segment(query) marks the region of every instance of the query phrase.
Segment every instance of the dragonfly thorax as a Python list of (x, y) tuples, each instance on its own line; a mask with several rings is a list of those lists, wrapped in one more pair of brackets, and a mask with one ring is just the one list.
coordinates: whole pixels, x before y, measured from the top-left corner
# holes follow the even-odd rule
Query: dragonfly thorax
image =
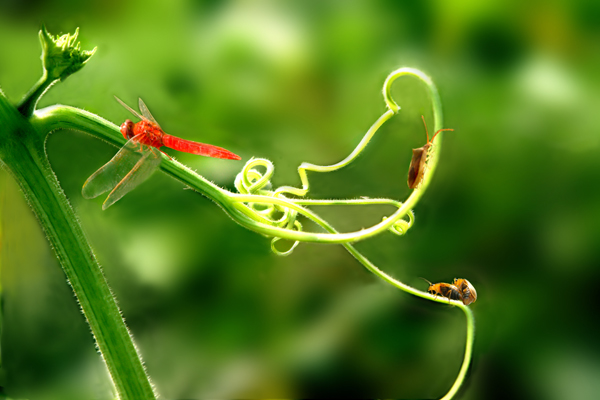
[(159, 148), (163, 145), (163, 137), (164, 133), (160, 127), (155, 123), (151, 121), (147, 120), (142, 120), (134, 124), (133, 129), (133, 136), (138, 138), (138, 141), (143, 144)]
[(158, 148), (163, 146), (163, 131), (158, 125), (153, 122), (146, 120), (140, 121), (134, 124), (131, 120), (127, 119), (120, 127), (120, 131), (127, 141), (135, 137), (137, 142)]

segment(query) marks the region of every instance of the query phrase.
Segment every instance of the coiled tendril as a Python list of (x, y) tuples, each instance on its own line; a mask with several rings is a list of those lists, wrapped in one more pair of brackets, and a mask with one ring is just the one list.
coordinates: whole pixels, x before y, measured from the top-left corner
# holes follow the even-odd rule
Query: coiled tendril
[[(262, 158), (254, 159), (254, 158), (247, 162), (242, 170), (236, 177), (235, 182), (235, 186), (239, 193), (251, 195), (260, 195), (274, 197), (278, 195), (273, 191), (269, 190), (272, 186), (270, 180), (274, 172), (274, 167), (271, 161)], [(297, 219), (298, 211), (277, 204), (260, 202), (251, 202), (246, 204), (258, 215), (265, 219), (274, 226), (284, 228), (289, 230), (302, 231), (302, 225)], [(283, 256), (291, 254), (300, 241), (295, 240), (289, 250), (281, 251), (275, 247), (275, 243), (282, 239), (281, 237), (274, 237), (271, 242), (271, 248), (274, 253)], [(256, 167), (265, 167), (265, 172), (261, 173)]]
[[(282, 186), (273, 191), (271, 182), (274, 172), (274, 165), (270, 160), (259, 158), (248, 161), (236, 178), (234, 184), (240, 195), (233, 195), (236, 200), (245, 206), (244, 214), (259, 223), (283, 229), (262, 233), (273, 237), (271, 248), (278, 255), (289, 255), (300, 241), (313, 241), (335, 243), (347, 243), (362, 240), (388, 230), (397, 235), (404, 235), (414, 223), (414, 214), (410, 208), (417, 202), (430, 180), (436, 164), (441, 143), (440, 138), (436, 136), (436, 152), (430, 154), (421, 185), (413, 191), (405, 203), (390, 199), (373, 199), (363, 198), (357, 199), (313, 200), (305, 198), (309, 191), (309, 183), (307, 171), (322, 172), (331, 172), (342, 168), (353, 162), (365, 148), (380, 127), (393, 116), (399, 112), (400, 108), (393, 99), (390, 92), (392, 83), (399, 77), (405, 75), (415, 75), (424, 81), (429, 85), (433, 85), (427, 76), (417, 70), (402, 68), (389, 75), (383, 86), (383, 96), (388, 110), (371, 126), (357, 146), (347, 157), (338, 163), (327, 166), (322, 166), (304, 162), (297, 169), (302, 184), (301, 188)], [(300, 214), (324, 228), (324, 222), (313, 212), (304, 207), (311, 205), (372, 205), (382, 204), (394, 205), (398, 209), (391, 215), (383, 218), (381, 223), (360, 231), (343, 234), (335, 233), (326, 233), (316, 234), (307, 232), (303, 236), (302, 225), (298, 220)], [(283, 238), (294, 242), (287, 251), (276, 250), (275, 243)], [(436, 130), (441, 124), (441, 115), (434, 112)], [(439, 97), (434, 99), (434, 104), (439, 101)], [(436, 97), (438, 92), (431, 92)], [(408, 220), (403, 219), (408, 214)]]

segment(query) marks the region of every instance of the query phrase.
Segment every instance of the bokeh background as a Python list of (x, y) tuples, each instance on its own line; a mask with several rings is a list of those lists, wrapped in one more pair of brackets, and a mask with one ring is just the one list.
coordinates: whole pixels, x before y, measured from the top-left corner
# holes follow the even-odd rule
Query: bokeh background
[[(295, 169), (303, 161), (326, 165), (343, 159), (385, 109), (380, 89), (387, 74), (402, 66), (418, 67), (433, 78), (442, 96), (447, 132), (439, 168), (426, 195), (416, 209), (416, 224), (404, 238), (387, 233), (357, 245), (379, 267), (408, 284), (426, 289), (424, 278), (440, 282), (463, 276), (474, 284), (480, 297), (473, 307), (477, 323), (475, 351), (469, 375), (458, 399), (594, 399), (600, 391), (600, 356), (597, 287), (600, 276), (600, 191), (597, 177), (600, 171), (600, 3), (592, 0), (556, 1), (234, 1), (1, 1), (0, 6), (0, 88), (16, 103), (41, 75), (37, 33), (42, 23), (54, 34), (80, 30), (83, 49), (99, 48), (85, 68), (48, 92), (39, 107), (60, 103), (84, 108), (118, 124), (130, 116), (112, 97), (117, 95), (131, 105), (141, 96), (166, 131), (182, 137), (223, 146), (244, 157), (265, 157), (275, 162), (274, 186), (300, 184)], [(377, 280), (338, 245), (301, 244), (289, 258), (271, 254), (269, 240), (235, 224), (215, 204), (160, 172), (105, 212), (100, 199), (85, 201), (80, 194), (83, 181), (113, 155), (117, 149), (81, 132), (61, 131), (50, 136), (47, 145), (50, 160), (98, 256), (158, 391), (166, 398), (347, 397), (437, 398), (446, 393), (461, 365), (466, 325), (460, 310), (414, 298)], [(10, 398), (51, 399), (111, 398), (110, 384), (87, 327), (50, 247), (9, 174), (0, 170), (0, 276), (2, 288), (2, 333), (0, 386)], [(310, 174), (313, 198), (387, 196), (403, 200), (410, 193), (405, 183), (411, 148), (425, 144), (421, 113), (431, 122), (430, 103), (423, 85), (408, 78), (396, 82), (393, 91), (402, 111), (382, 128), (363, 156), (347, 169), (328, 175)], [(243, 163), (178, 154), (178, 159), (228, 189)], [(359, 229), (376, 221), (389, 209), (338, 208), (319, 211), (341, 230)]]

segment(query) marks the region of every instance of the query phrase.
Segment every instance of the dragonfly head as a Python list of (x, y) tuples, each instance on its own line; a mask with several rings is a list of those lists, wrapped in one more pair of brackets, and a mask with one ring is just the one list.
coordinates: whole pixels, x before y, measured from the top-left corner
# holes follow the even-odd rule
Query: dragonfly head
[(121, 132), (125, 139), (129, 140), (130, 139), (135, 136), (134, 135), (133, 128), (134, 124), (131, 120), (127, 119), (120, 127), (120, 132)]

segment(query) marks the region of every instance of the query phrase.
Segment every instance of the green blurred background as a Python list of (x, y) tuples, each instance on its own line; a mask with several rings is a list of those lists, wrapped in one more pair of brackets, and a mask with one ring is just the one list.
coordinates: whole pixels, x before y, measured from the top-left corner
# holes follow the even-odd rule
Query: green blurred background
[[(303, 161), (327, 165), (343, 159), (385, 109), (380, 89), (387, 74), (402, 66), (418, 67), (431, 76), (440, 89), (448, 129), (438, 171), (416, 211), (416, 224), (404, 238), (387, 233), (357, 246), (382, 269), (408, 284), (427, 289), (420, 277), (439, 282), (463, 276), (474, 284), (480, 297), (473, 307), (477, 323), (475, 350), (469, 375), (459, 399), (593, 399), (600, 390), (600, 354), (596, 286), (600, 273), (599, 111), (600, 107), (600, 3), (596, 1), (296, 1), (31, 1), (1, 0), (0, 5), (0, 87), (16, 103), (41, 75), (37, 33), (42, 23), (54, 34), (80, 30), (83, 49), (99, 48), (85, 68), (50, 90), (39, 107), (60, 103), (84, 108), (118, 124), (130, 116), (113, 98), (114, 94), (133, 106), (141, 96), (167, 133), (222, 146), (244, 157), (266, 157), (275, 163), (274, 185), (300, 185), (295, 169)], [(80, 194), (83, 181), (113, 155), (116, 149), (84, 133), (64, 131), (51, 135), (47, 144), (50, 160), (98, 256), (158, 391), (166, 398), (333, 397), (437, 398), (449, 388), (461, 365), (466, 325), (461, 311), (412, 297), (379, 282), (338, 245), (301, 244), (289, 258), (272, 255), (269, 240), (235, 224), (213, 203), (160, 172), (103, 213), (100, 199), (85, 201)], [(2, 295), (2, 359), (0, 385), (10, 398), (110, 399), (110, 384), (87, 327), (52, 251), (9, 174), (0, 170), (0, 252)], [(313, 198), (384, 196), (405, 199), (409, 192), (405, 181), (412, 148), (425, 144), (421, 113), (431, 122), (430, 103), (423, 85), (409, 78), (397, 81), (392, 90), (403, 111), (384, 126), (359, 161), (339, 173), (310, 175)], [(177, 154), (177, 158), (214, 182), (229, 188), (243, 163)], [(343, 231), (375, 223), (387, 209), (338, 208), (319, 211)]]

